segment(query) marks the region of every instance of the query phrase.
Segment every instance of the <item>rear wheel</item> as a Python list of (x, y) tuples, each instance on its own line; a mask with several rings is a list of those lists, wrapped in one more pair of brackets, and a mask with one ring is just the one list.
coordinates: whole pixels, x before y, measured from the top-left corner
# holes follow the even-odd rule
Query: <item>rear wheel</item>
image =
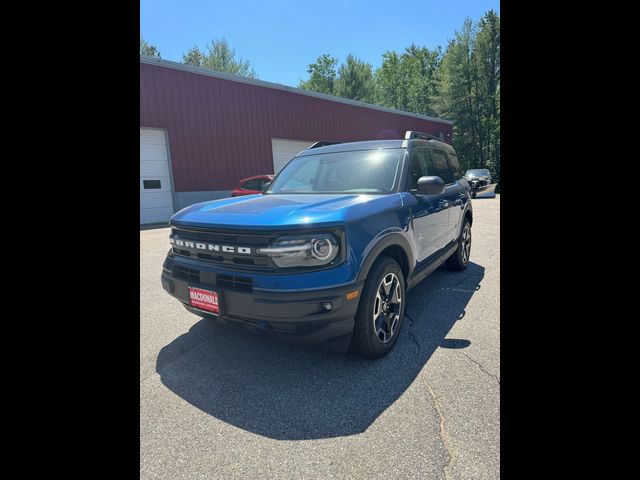
[(405, 304), (406, 306), (404, 277), (399, 264), (389, 257), (383, 256), (378, 259), (367, 276), (356, 315), (352, 344), (353, 350), (361, 356), (371, 358), (381, 357), (391, 350), (397, 339), (404, 315)]
[(464, 221), (461, 234), (458, 240), (458, 246), (455, 252), (447, 259), (446, 264), (449, 269), (461, 271), (465, 269), (469, 261), (471, 245), (471, 223), (467, 217)]

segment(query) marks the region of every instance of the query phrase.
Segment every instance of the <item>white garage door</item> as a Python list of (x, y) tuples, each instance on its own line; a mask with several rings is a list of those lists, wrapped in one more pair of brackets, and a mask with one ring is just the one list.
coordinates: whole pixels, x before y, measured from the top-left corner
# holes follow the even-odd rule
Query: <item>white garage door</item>
[(316, 141), (304, 141), (281, 139), (272, 139), (272, 148), (274, 171), (275, 175), (296, 155), (301, 151), (307, 148)]
[(140, 224), (144, 224), (168, 221), (173, 213), (173, 206), (168, 157), (165, 133), (163, 129), (156, 129), (140, 128)]

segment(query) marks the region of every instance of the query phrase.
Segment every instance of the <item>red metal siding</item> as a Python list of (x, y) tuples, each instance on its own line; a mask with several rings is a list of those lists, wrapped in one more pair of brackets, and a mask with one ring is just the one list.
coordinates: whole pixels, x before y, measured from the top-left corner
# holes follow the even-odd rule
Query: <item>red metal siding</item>
[(441, 132), (452, 134), (452, 126), (407, 116), (344, 104), (266, 87), (236, 82), (174, 69), (140, 63), (140, 127), (167, 128), (170, 153), (172, 161), (175, 191), (231, 190), (239, 179), (259, 174), (272, 173), (273, 168), (271, 139), (350, 141), (397, 138), (403, 138), (405, 130), (416, 130), (430, 133)]

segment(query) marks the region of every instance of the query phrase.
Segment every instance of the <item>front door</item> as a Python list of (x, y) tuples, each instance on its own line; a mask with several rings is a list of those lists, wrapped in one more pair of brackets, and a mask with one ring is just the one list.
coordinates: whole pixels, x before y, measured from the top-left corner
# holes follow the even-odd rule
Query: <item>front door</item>
[(462, 203), (464, 196), (464, 189), (462, 184), (458, 182), (457, 173), (451, 164), (444, 150), (433, 148), (429, 148), (430, 162), (427, 166), (429, 175), (441, 177), (445, 184), (445, 190), (442, 196), (443, 203), (448, 213), (448, 223), (445, 244), (455, 240), (459, 225)]
[(449, 224), (448, 211), (448, 203), (444, 194), (438, 195), (423, 195), (417, 192), (417, 181), (422, 176), (437, 174), (429, 172), (430, 156), (427, 147), (417, 147), (413, 149), (410, 167), (409, 191), (414, 195), (416, 202), (412, 207), (414, 238), (417, 249), (418, 263), (422, 262), (438, 251), (448, 243)]

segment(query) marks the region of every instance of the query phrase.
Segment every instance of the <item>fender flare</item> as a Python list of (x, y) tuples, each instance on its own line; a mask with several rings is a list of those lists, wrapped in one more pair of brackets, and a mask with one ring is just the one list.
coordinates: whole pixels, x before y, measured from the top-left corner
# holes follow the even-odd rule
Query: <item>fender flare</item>
[(373, 245), (362, 264), (357, 279), (358, 282), (364, 281), (375, 261), (383, 250), (391, 246), (399, 246), (404, 252), (407, 258), (408, 266), (407, 279), (410, 276), (414, 268), (414, 260), (413, 251), (406, 237), (398, 232), (392, 232), (383, 236)]
[[(471, 217), (471, 221), (473, 224), (473, 211), (471, 202), (467, 202), (467, 203), (464, 208), (461, 217), (463, 220), (469, 211)], [(461, 221), (458, 230), (456, 237), (455, 236), (456, 240), (460, 237), (464, 223), (464, 221)]]

